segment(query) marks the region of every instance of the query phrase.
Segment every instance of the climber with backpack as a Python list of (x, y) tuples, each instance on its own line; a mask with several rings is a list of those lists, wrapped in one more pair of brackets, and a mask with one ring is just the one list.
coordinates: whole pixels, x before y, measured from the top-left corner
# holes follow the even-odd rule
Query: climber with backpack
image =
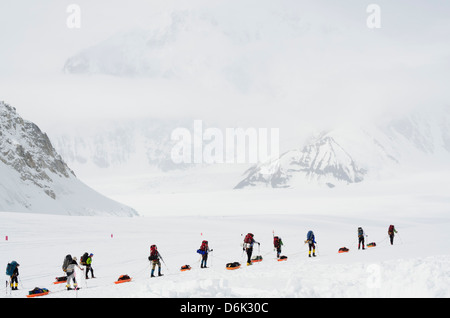
[(11, 290), (18, 290), (18, 280), (19, 272), (18, 267), (20, 266), (16, 261), (12, 261), (12, 262), (7, 264), (6, 273), (7, 276), (10, 276), (10, 284)]
[(72, 279), (73, 281), (73, 289), (78, 289), (78, 286), (75, 275), (75, 267), (78, 267), (81, 271), (85, 270), (79, 266), (77, 262), (77, 258), (75, 257), (72, 258), (70, 254), (67, 254), (65, 258), (63, 264), (63, 271), (65, 271), (67, 276), (67, 281), (66, 286), (67, 290), (72, 290), (71, 285), (70, 286)]
[(91, 278), (95, 278), (92, 266), (92, 261), (93, 253), (88, 254), (87, 252), (85, 253), (84, 253), (80, 260), (80, 264), (85, 266), (86, 271), (85, 274), (85, 279), (89, 279), (88, 276), (89, 271), (91, 274)]
[(198, 253), (202, 255), (201, 266), (201, 268), (207, 268), (206, 264), (207, 262), (209, 252), (214, 250), (209, 248), (209, 246), (208, 241), (204, 240), (203, 240), (201, 245), (197, 252)]
[(283, 244), (281, 237), (277, 236), (274, 236), (274, 249), (276, 250), (277, 254), (277, 259), (280, 258), (281, 251), (281, 247)]
[(161, 274), (161, 265), (160, 260), (161, 256), (158, 250), (156, 245), (151, 245), (150, 250), (150, 255), (148, 258), (149, 262), (150, 260), (152, 264), (151, 277), (155, 277), (154, 274), (155, 268), (157, 264), (158, 266), (158, 276), (163, 276), (163, 274)]
[(253, 246), (256, 242), (259, 246), (261, 244), (253, 239), (254, 235), (251, 233), (249, 233), (245, 236), (243, 246), (243, 250), (246, 251), (247, 255), (247, 266), (252, 265), (251, 258), (253, 250)]
[(365, 243), (365, 236), (366, 236), (362, 228), (363, 227), (358, 227), (358, 250), (360, 249), (361, 243), (362, 245), (362, 249), (365, 250), (364, 241)]
[(315, 244), (317, 243), (315, 240), (315, 236), (312, 230), (309, 230), (307, 234), (307, 238), (305, 242), (305, 244), (308, 243), (309, 247), (309, 252), (308, 256), (311, 257), (311, 249), (313, 252), (312, 256), (315, 257), (316, 257), (315, 252)]
[(393, 244), (393, 242), (395, 234), (393, 233), (398, 233), (394, 226), (395, 225), (390, 225), (388, 229), (388, 234), (390, 238), (390, 242), (392, 246)]

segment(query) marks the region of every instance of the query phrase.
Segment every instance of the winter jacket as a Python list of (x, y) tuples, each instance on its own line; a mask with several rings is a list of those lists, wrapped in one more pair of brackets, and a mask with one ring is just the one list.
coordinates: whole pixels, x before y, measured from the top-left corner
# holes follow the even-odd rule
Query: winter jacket
[(76, 266), (77, 267), (80, 269), (81, 269), (77, 262), (76, 261), (72, 259), (72, 260), (68, 266), (66, 272), (70, 272), (70, 273), (74, 272)]

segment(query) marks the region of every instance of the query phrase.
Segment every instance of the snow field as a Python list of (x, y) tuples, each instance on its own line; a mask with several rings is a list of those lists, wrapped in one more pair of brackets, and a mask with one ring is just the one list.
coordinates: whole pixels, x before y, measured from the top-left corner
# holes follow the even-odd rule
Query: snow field
[[(0, 261), (5, 266), (14, 259), (21, 264), (19, 290), (11, 292), (4, 287), (0, 292), (1, 297), (23, 297), (34, 287), (48, 288), (52, 292), (47, 298), (112, 298), (131, 297), (135, 298), (218, 297), (450, 297), (450, 249), (446, 246), (449, 236), (449, 219), (402, 218), (391, 217), (388, 222), (362, 217), (356, 221), (349, 217), (314, 215), (284, 215), (208, 217), (197, 216), (185, 217), (138, 217), (134, 218), (61, 216), (37, 214), (0, 213), (1, 254)], [(70, 254), (79, 258), (85, 252), (94, 252), (93, 267), (96, 279), (84, 280), (84, 273), (77, 273), (80, 291), (64, 291), (64, 284), (52, 285), (55, 277), (64, 275), (61, 268), (64, 255)], [(240, 245), (246, 232), (253, 232), (261, 247), (255, 246), (253, 255), (262, 255), (264, 261), (245, 267), (246, 256)], [(164, 260), (162, 267), (163, 277), (150, 278), (149, 250), (150, 244), (156, 244)], [(209, 256), (207, 269), (200, 269), (200, 255), (196, 253), (203, 239), (208, 240), (213, 251)], [(286, 262), (276, 261), (272, 243), (272, 231), (284, 240), (282, 255), (289, 256)], [(316, 258), (307, 258), (308, 249), (304, 242), (308, 229), (315, 231), (317, 243)], [(376, 247), (358, 251), (356, 229), (361, 225), (368, 236), (366, 244), (373, 241), (377, 243)], [(387, 228), (393, 222), (399, 231), (392, 246), (388, 243)], [(122, 274), (128, 274), (133, 278), (133, 282), (115, 285), (114, 281)], [(243, 267), (233, 271), (225, 270), (225, 263), (239, 261)], [(351, 249), (345, 254), (336, 253), (342, 245)], [(187, 264), (192, 267), (192, 271), (180, 272), (180, 267)]]

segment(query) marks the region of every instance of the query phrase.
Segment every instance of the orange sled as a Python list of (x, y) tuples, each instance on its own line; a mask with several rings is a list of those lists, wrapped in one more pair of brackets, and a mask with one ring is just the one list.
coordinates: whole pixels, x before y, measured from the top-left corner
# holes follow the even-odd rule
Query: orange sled
[(191, 270), (191, 267), (189, 265), (185, 265), (181, 267), (180, 271), (186, 271)]
[(338, 253), (345, 253), (349, 251), (349, 249), (345, 247), (343, 247), (339, 249)]
[(258, 255), (260, 256), (256, 256), (250, 261), (253, 263), (261, 262), (263, 260), (262, 256)]
[(54, 284), (58, 284), (65, 283), (67, 282), (67, 277), (63, 276), (64, 277), (58, 277), (54, 278), (56, 279), (56, 281), (52, 283)]
[(118, 279), (118, 280), (113, 283), (118, 284), (127, 282), (129, 282), (133, 279), (127, 275), (121, 275)]
[(241, 264), (237, 262), (232, 262), (234, 263), (227, 263), (226, 265), (226, 269), (228, 270), (232, 270), (239, 269), (241, 266)]
[(50, 291), (49, 290), (44, 288), (40, 288), (36, 287), (36, 288), (29, 292), (29, 294), (25, 297), (29, 298), (43, 296), (48, 295)]
[(47, 291), (47, 292), (35, 294), (31, 294), (26, 296), (28, 298), (43, 296), (44, 296), (49, 294), (49, 291)]
[(276, 260), (280, 261), (278, 262), (283, 261), (287, 261), (287, 256), (282, 256)]

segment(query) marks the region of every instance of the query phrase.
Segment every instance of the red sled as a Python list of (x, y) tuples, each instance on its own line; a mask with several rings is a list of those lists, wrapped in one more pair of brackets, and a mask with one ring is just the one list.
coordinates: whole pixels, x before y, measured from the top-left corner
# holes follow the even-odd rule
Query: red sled
[(67, 276), (62, 276), (64, 277), (58, 277), (54, 278), (56, 279), (55, 283), (54, 281), (53, 284), (57, 284), (66, 283), (67, 281)]
[(191, 270), (191, 267), (189, 265), (185, 265), (181, 267), (180, 271), (186, 271)]
[(253, 263), (261, 262), (263, 260), (262, 256), (258, 255), (259, 256), (255, 256), (251, 261)]
[(121, 275), (118, 279), (118, 280), (113, 283), (118, 284), (127, 282), (129, 282), (133, 279), (127, 275)]
[(287, 261), (287, 256), (282, 256), (276, 260), (280, 261), (278, 262), (283, 261)]

